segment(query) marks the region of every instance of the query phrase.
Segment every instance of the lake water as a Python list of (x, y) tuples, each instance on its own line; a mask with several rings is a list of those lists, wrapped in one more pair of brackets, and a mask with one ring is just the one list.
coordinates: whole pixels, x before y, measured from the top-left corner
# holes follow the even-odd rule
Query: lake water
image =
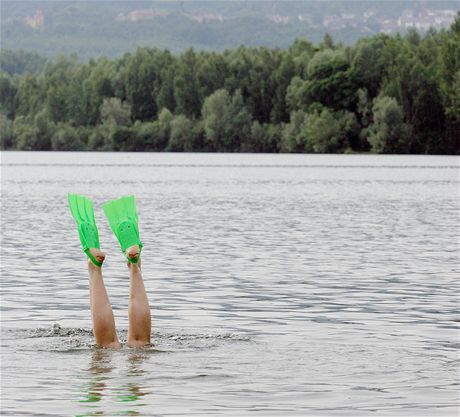
[[(437, 156), (299, 155), (52, 153), (2, 153), (2, 219), (2, 352), (2, 416), (155, 416), (159, 415), (306, 416), (456, 416), (459, 410), (459, 158)], [(86, 263), (67, 204), (67, 192), (81, 193), (94, 198), (102, 248), (109, 254), (103, 270), (121, 340), (126, 340), (128, 287), (127, 267), (100, 208), (103, 201), (132, 193), (137, 196), (143, 252), (143, 271), (153, 315), (153, 348), (111, 350), (95, 348), (91, 332)]]

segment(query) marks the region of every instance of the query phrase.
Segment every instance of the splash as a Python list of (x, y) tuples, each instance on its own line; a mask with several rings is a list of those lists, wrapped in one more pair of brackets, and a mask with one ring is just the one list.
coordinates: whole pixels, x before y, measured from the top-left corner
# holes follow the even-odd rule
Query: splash
[[(14, 343), (19, 350), (29, 350), (31, 349), (41, 351), (69, 352), (81, 350), (90, 350), (98, 348), (94, 341), (94, 336), (91, 329), (83, 328), (62, 327), (58, 322), (52, 324), (49, 328), (40, 327), (35, 329), (2, 329), (2, 339), (7, 342)], [(172, 352), (208, 349), (215, 348), (229, 343), (242, 342), (248, 342), (252, 340), (245, 335), (234, 333), (202, 333), (196, 332), (192, 333), (182, 330), (171, 332), (155, 331), (152, 335), (152, 344), (141, 349), (145, 351), (173, 353)], [(126, 348), (127, 329), (121, 329), (116, 332), (124, 348)]]

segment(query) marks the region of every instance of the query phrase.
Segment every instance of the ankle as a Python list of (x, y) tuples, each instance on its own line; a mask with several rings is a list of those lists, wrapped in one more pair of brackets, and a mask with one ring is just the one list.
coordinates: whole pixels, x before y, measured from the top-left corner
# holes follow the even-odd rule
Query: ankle
[(135, 263), (127, 262), (128, 269), (133, 271), (140, 270), (141, 270), (141, 260), (139, 259), (137, 263)]
[(93, 272), (101, 271), (102, 266), (98, 266), (94, 264), (92, 260), (89, 258), (87, 259), (88, 265), (88, 270), (91, 272), (95, 271)]
[(132, 260), (140, 256), (140, 249), (139, 245), (135, 245), (130, 247), (126, 250), (126, 256), (127, 258)]
[[(106, 256), (104, 252), (97, 248), (90, 248), (89, 251), (92, 257), (97, 261), (101, 263), (103, 263), (105, 259)], [(90, 258), (89, 261), (91, 262)]]

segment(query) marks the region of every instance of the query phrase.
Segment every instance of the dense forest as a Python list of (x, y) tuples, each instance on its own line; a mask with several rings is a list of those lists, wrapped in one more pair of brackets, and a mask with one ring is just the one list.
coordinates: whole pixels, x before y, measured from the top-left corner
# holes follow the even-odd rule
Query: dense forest
[(97, 58), (82, 63), (74, 56), (45, 61), (35, 54), (2, 51), (0, 82), (1, 149), (44, 150), (184, 151), (233, 152), (310, 152), (333, 153), (350, 152), (459, 154), (460, 147), (460, 12), (449, 30), (432, 30), (423, 35), (411, 30), (405, 35), (390, 36), (382, 34), (362, 39), (352, 47), (337, 44), (328, 36), (317, 46), (306, 40), (297, 40), (287, 49), (252, 48), (244, 47), (218, 52), (188, 50), (176, 56), (167, 50), (141, 48), (118, 59)]

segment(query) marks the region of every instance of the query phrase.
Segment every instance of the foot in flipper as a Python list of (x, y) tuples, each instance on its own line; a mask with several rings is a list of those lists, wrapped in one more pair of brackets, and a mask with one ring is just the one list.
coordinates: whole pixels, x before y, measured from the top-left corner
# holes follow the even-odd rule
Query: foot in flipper
[(104, 261), (106, 256), (104, 252), (97, 248), (90, 248), (89, 250), (90, 254), (96, 259), (97, 263), (98, 261), (101, 265)]
[(77, 225), (79, 235), (83, 250), (94, 265), (101, 267), (106, 255), (100, 250), (99, 237), (94, 215), (94, 210), (92, 201), (83, 196), (68, 193), (68, 200), (71, 213)]
[(120, 244), (122, 252), (124, 253), (128, 261), (129, 262), (134, 264), (138, 262), (143, 246), (139, 238), (138, 219), (135, 200), (134, 196), (128, 196), (104, 203), (102, 207), (107, 218), (111, 229)]

